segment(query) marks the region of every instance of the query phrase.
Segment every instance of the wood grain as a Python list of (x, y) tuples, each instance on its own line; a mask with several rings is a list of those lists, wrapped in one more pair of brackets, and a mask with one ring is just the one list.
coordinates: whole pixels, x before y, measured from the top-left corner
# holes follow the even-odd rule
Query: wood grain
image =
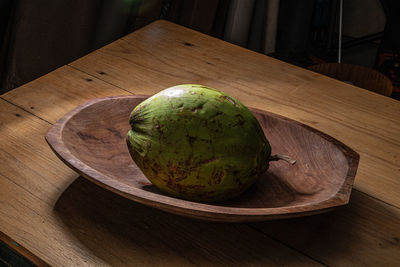
[[(76, 241), (68, 237), (68, 233), (61, 231), (62, 227), (52, 215), (52, 208), (61, 194), (78, 175), (54, 158), (43, 137), (50, 125), (42, 120), (0, 99), (0, 134), (1, 138), (0, 147), (0, 156), (2, 164), (0, 170), (1, 209), (0, 222), (0, 230), (46, 262), (52, 265), (68, 261), (68, 258), (76, 257), (76, 262), (82, 264), (88, 255), (81, 252), (79, 246), (74, 245)], [(63, 248), (64, 244), (69, 244), (69, 248)]]
[[(212, 262), (219, 265), (243, 265), (247, 263), (275, 265), (318, 266), (316, 262), (243, 224), (228, 226), (216, 223), (204, 224), (166, 214), (121, 198), (81, 179), (75, 180), (77, 175), (56, 158), (44, 140), (44, 136), (50, 124), (0, 99), (0, 129), (1, 143), (0, 152), (2, 164), (0, 170), (0, 230), (44, 261), (53, 266), (83, 266), (125, 265), (142, 266), (148, 265), (177, 266), (206, 265)], [(242, 240), (240, 244), (235, 243), (238, 239)], [(271, 254), (261, 253), (269, 250)]]
[(400, 261), (400, 214), (399, 209), (375, 200), (368, 196), (357, 191), (353, 191), (350, 204), (342, 209), (337, 210), (328, 214), (314, 216), (301, 219), (284, 220), (277, 222), (254, 223), (252, 226), (262, 231), (268, 235), (279, 239), (285, 244), (289, 244), (304, 253), (311, 256), (317, 260), (323, 262), (329, 266), (397, 266)]
[[(163, 213), (135, 203), (104, 190), (81, 178), (73, 182), (76, 176), (51, 153), (43, 137), (50, 125), (35, 117), (0, 100), (0, 145), (8, 143), (8, 138), (13, 138), (13, 145), (2, 146), (2, 159), (15, 158), (1, 165), (0, 169), (7, 177), (0, 175), (0, 230), (38, 256), (52, 265), (121, 265), (128, 262), (132, 265), (191, 265), (243, 265), (316, 264), (309, 259), (287, 248), (283, 243), (321, 262), (333, 266), (398, 266), (400, 252), (398, 243), (400, 224), (399, 209), (382, 201), (396, 205), (400, 204), (399, 185), (399, 115), (400, 107), (398, 102), (353, 86), (289, 65), (163, 21), (159, 21), (76, 62), (72, 66), (98, 78), (121, 87), (137, 94), (150, 94), (172, 85), (190, 82), (197, 82), (221, 89), (237, 97), (246, 105), (280, 114), (312, 126), (344, 142), (362, 155), (355, 183), (357, 188), (374, 196), (373, 198), (353, 189), (349, 206), (342, 210), (305, 218), (275, 221), (251, 225), (256, 232), (249, 231), (243, 224), (221, 224), (195, 221)], [(82, 79), (63, 78), (62, 90), (53, 92), (51, 88), (63, 76), (50, 74), (45, 84), (39, 79), (29, 84), (29, 90), (19, 88), (2, 97), (18, 105), (24, 102), (24, 108), (53, 122), (77, 105), (92, 97), (100, 97), (93, 88), (69, 95), (68, 91), (89, 82)], [(8, 137), (4, 131), (11, 135), (18, 133), (18, 138)], [(19, 121), (15, 114), (23, 115), (23, 121)], [(54, 96), (58, 102), (46, 102)], [(43, 150), (51, 156), (42, 158)], [(38, 179), (46, 179), (42, 186)], [(269, 236), (278, 241), (271, 243)], [(36, 109), (30, 110), (31, 103)]]
[(18, 88), (18, 90), (10, 91), (1, 97), (32, 113), (49, 122), (54, 123), (68, 111), (83, 103), (87, 100), (101, 96), (122, 95), (130, 95), (131, 93), (113, 86), (94, 77), (77, 70), (71, 67), (64, 66), (44, 76)]
[[(223, 224), (193, 220), (152, 209), (119, 196), (99, 187), (93, 185), (84, 178), (78, 178), (65, 192), (57, 204), (57, 209), (63, 211), (62, 219), (76, 236), (93, 251), (99, 250), (103, 247), (90, 242), (90, 236), (102, 235), (93, 225), (100, 224), (102, 229), (106, 229), (116, 235), (121, 235), (129, 239), (138, 239), (142, 242), (147, 239), (144, 235), (154, 236), (168, 244), (176, 254), (183, 255), (194, 263), (200, 265), (219, 265), (223, 264), (234, 265), (242, 264), (267, 266), (265, 258), (277, 252), (267, 243), (261, 244), (260, 236), (241, 228), (242, 224)], [(258, 223), (252, 223), (251, 227), (262, 230), (267, 236), (271, 236), (276, 240), (308, 255), (322, 263), (331, 266), (396, 266), (399, 261), (400, 249), (397, 239), (400, 234), (400, 213), (398, 209), (377, 201), (357, 191), (353, 191), (350, 205), (333, 212), (302, 218), (282, 220)], [(290, 266), (296, 264), (296, 259), (288, 258), (286, 262)], [(133, 226), (140, 228), (141, 233), (138, 237)], [(238, 243), (244, 243), (245, 249), (241, 250)], [(278, 261), (282, 257), (279, 252), (277, 256)], [(302, 259), (299, 264), (303, 263)]]
[[(62, 211), (62, 220), (68, 225), (68, 229), (79, 237), (82, 243), (86, 245), (88, 249), (100, 255), (104, 254), (104, 245), (89, 240), (93, 236), (105, 236), (121, 251), (116, 254), (123, 259), (141, 256), (142, 252), (136, 251), (135, 246), (143, 246), (152, 258), (163, 260), (160, 264), (174, 266), (173, 261), (178, 255), (187, 261), (181, 265), (214, 266), (241, 266), (245, 265), (264, 266), (292, 265), (297, 266), (321, 266), (316, 262), (311, 260), (262, 234), (243, 224), (225, 224), (210, 222), (198, 221), (162, 212), (134, 202), (95, 185), (83, 178), (78, 178), (65, 192), (57, 204), (56, 209)], [(123, 246), (118, 240), (128, 240)], [(110, 263), (115, 262), (110, 255)], [(130, 261), (124, 261), (125, 266)], [(80, 231), (87, 234), (83, 236)]]
[(158, 21), (70, 64), (79, 69), (110, 83), (136, 94), (153, 94), (172, 85), (187, 83), (198, 83), (219, 89), (237, 98), (247, 106), (269, 111), (304, 123), (330, 135), (348, 145), (361, 155), (359, 170), (355, 183), (355, 187), (373, 196), (400, 207), (400, 197), (397, 193), (400, 189), (399, 171), (400, 161), (400, 103), (394, 100), (374, 93), (271, 58), (222, 41), (165, 21)]
[(340, 142), (312, 128), (271, 113), (253, 110), (271, 145), (274, 153), (290, 155), (297, 159), (297, 164), (293, 166), (283, 162), (272, 162), (268, 170), (250, 190), (236, 199), (219, 203), (205, 204), (181, 200), (165, 195), (150, 183), (132, 160), (127, 148), (126, 134), (130, 128), (128, 121), (132, 109), (149, 96), (122, 96), (95, 99), (87, 102), (65, 115), (46, 135), (46, 139), (57, 155), (69, 166), (90, 180), (125, 197), (162, 210), (191, 217), (219, 221), (253, 221), (283, 218), (319, 213), (335, 207), (347, 204), (356, 172), (359, 158), (358, 154)]
[(328, 76), (335, 79), (346, 82), (350, 82), (355, 85), (360, 87), (383, 95), (390, 96), (392, 92), (392, 84), (389, 78), (388, 78), (383, 74), (375, 70), (362, 66), (353, 64), (333, 63), (324, 63), (322, 64), (318, 64), (308, 67), (308, 69)]
[(1, 163), (0, 174), (9, 178), (17, 185), (24, 189), (29, 184), (28, 191), (36, 193), (37, 197), (50, 204), (54, 204), (60, 195), (72, 179), (76, 178), (76, 173), (65, 166), (54, 157), (51, 149), (47, 148), (46, 142), (43, 138), (47, 130), (52, 125), (42, 120), (34, 117), (30, 114), (0, 99), (0, 161)]

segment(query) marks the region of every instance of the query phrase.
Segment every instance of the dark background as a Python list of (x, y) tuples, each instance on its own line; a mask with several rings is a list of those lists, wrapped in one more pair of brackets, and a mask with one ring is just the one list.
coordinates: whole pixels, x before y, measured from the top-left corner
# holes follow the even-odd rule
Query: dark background
[[(265, 51), (266, 33), (265, 27), (269, 22), (265, 10), (268, 0), (258, 0), (248, 1), (245, 8), (238, 6), (239, 0), (71, 0), (67, 1), (55, 0), (0, 0), (0, 93), (6, 92), (43, 75), (150, 23), (155, 20), (162, 18), (199, 31), (303, 67), (307, 67), (318, 63), (337, 61), (339, 0), (280, 0), (276, 34), (273, 38), (275, 45), (273, 51)], [(345, 0), (343, 8), (343, 53), (342, 62), (362, 65), (385, 74), (394, 84), (392, 97), (398, 97), (399, 73), (399, 53), (400, 43), (396, 28), (400, 23), (398, 14), (400, 10), (400, 0)], [(247, 14), (241, 27), (245, 35), (237, 34), (238, 30), (232, 29), (232, 12), (245, 11), (247, 7)]]

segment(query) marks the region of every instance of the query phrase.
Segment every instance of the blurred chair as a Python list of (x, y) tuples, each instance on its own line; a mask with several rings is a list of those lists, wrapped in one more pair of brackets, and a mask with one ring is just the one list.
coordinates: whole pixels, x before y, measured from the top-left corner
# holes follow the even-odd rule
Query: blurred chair
[(389, 78), (381, 73), (369, 68), (362, 66), (351, 64), (327, 63), (323, 63), (308, 67), (308, 69), (335, 79), (350, 83), (357, 86), (389, 97), (392, 93), (392, 84)]

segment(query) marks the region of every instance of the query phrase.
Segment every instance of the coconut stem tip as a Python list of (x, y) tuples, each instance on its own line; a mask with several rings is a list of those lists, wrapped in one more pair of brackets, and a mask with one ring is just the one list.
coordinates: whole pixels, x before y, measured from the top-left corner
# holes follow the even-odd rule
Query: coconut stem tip
[(283, 155), (278, 154), (270, 156), (269, 161), (276, 161), (283, 160), (292, 165), (294, 165), (296, 162), (296, 160), (286, 155)]

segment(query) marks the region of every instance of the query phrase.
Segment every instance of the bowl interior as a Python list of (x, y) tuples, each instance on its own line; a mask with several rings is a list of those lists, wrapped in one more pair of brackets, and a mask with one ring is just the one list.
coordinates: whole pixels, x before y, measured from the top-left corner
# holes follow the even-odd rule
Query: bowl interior
[[(248, 208), (264, 208), (287, 207), (318, 203), (328, 199), (337, 193), (345, 181), (349, 168), (348, 160), (341, 149), (313, 129), (278, 116), (261, 111), (252, 110), (264, 130), (266, 136), (272, 147), (272, 154), (284, 154), (296, 159), (297, 163), (293, 166), (285, 162), (271, 162), (269, 170), (247, 192), (232, 200), (212, 204), (218, 206)], [(139, 103), (146, 98), (116, 98), (97, 102), (84, 108), (68, 120), (63, 129), (62, 138), (66, 147), (72, 154), (86, 165), (99, 172), (128, 186), (144, 190), (151, 194), (163, 194), (148, 181), (131, 158), (128, 151), (125, 138), (126, 134), (130, 128), (128, 121), (131, 110)]]

